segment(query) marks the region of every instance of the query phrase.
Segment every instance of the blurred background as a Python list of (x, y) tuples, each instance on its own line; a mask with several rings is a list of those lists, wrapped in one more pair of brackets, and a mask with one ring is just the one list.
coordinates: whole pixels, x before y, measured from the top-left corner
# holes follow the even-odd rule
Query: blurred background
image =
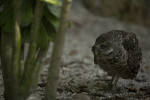
[(140, 25), (149, 26), (150, 24), (150, 9), (149, 11), (150, 7), (150, 1), (148, 0), (120, 0), (122, 1), (118, 0), (93, 0), (95, 1), (91, 0), (81, 0), (83, 1), (83, 5), (95, 15), (103, 16), (107, 17), (109, 16), (113, 16), (122, 21), (125, 21), (134, 23)]

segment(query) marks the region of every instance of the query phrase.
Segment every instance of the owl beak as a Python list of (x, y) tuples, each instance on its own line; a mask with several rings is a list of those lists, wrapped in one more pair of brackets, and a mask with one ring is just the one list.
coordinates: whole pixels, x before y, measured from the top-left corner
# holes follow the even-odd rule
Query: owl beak
[(113, 51), (113, 49), (111, 49), (107, 51), (106, 50), (105, 55), (110, 55)]

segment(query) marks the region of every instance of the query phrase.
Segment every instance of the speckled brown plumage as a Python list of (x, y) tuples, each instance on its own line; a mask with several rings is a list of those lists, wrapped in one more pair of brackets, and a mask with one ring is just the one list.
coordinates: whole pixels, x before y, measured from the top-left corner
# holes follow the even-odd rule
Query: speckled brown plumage
[(98, 64), (103, 70), (107, 72), (107, 74), (112, 76), (116, 75), (116, 74), (125, 79), (131, 79), (135, 78), (137, 74), (140, 67), (140, 65), (142, 58), (141, 48), (139, 46), (138, 41), (135, 34), (133, 33), (129, 33), (124, 31), (118, 30), (114, 30), (109, 32), (103, 33), (97, 38), (93, 47), (92, 46), (92, 50), (94, 55), (94, 60), (95, 64)]

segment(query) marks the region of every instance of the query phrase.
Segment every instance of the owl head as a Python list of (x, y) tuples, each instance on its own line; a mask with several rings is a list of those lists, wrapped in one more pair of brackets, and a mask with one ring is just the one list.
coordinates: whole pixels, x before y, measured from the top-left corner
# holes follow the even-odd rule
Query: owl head
[(97, 64), (100, 60), (100, 62), (104, 61), (104, 62), (108, 61), (107, 62), (111, 61), (109, 62), (116, 62), (120, 59), (122, 58), (122, 54), (124, 54), (124, 49), (123, 51), (124, 47), (121, 45), (121, 41), (118, 39), (108, 39), (110, 38), (106, 39), (102, 35), (98, 38), (97, 38), (95, 43), (93, 47), (92, 46), (92, 51), (94, 55), (94, 62)]

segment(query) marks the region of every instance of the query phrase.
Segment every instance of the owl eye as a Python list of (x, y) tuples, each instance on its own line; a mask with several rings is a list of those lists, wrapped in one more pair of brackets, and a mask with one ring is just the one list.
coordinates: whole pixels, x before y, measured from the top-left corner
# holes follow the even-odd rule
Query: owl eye
[(100, 48), (103, 49), (107, 48), (107, 44), (102, 44), (101, 43)]

